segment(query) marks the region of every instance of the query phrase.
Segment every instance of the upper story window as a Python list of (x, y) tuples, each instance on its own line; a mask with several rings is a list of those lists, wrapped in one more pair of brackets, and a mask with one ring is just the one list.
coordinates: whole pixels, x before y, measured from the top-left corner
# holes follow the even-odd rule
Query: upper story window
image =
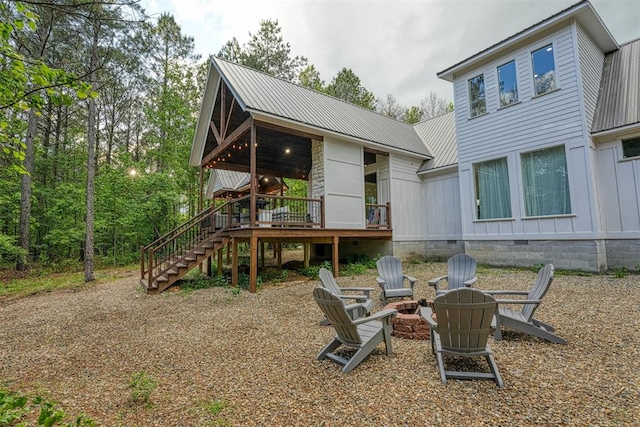
[(514, 60), (498, 67), (497, 70), (498, 74), (500, 106), (504, 107), (519, 101), (516, 73), (516, 65)]
[(564, 145), (527, 153), (521, 155), (523, 181), (526, 216), (541, 216), (571, 214), (571, 208), (568, 173)]
[(486, 105), (485, 92), (484, 75), (482, 74), (472, 78), (468, 80), (469, 90), (470, 117), (475, 117), (486, 113)]
[(512, 217), (507, 159), (507, 157), (478, 163), (473, 165), (475, 181), (475, 191), (476, 199), (477, 219), (487, 219), (508, 218)]
[(640, 157), (640, 136), (635, 138), (622, 140), (623, 158)]
[(532, 58), (534, 78), (534, 83), (535, 95), (540, 95), (557, 89), (557, 83), (553, 47), (552, 43), (542, 48), (532, 52)]

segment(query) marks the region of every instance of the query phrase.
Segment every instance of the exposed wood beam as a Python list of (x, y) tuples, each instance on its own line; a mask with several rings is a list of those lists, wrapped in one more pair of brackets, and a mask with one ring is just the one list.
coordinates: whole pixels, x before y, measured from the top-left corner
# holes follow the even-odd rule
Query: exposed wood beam
[(214, 122), (212, 120), (210, 123), (210, 127), (214, 134), (214, 136), (216, 139), (217, 144), (219, 145), (222, 143), (222, 139)]
[(257, 178), (257, 146), (256, 129), (255, 124), (251, 123), (250, 152), (250, 196), (250, 226), (255, 227), (256, 209)]
[(245, 132), (251, 128), (253, 118), (249, 117), (240, 125), (216, 147), (207, 155), (202, 159), (201, 164), (202, 166), (206, 166), (207, 163), (220, 154), (233, 143), (242, 136)]
[(223, 83), (221, 86), (221, 93), (220, 102), (221, 100), (220, 109), (220, 128), (222, 132), (221, 137), (224, 141), (224, 139), (226, 135), (226, 129), (227, 127), (225, 123), (225, 119), (226, 113), (225, 115), (226, 99), (226, 85)]
[(319, 135), (301, 131), (281, 126), (266, 122), (256, 120), (255, 123), (256, 126), (262, 128), (269, 129), (298, 136), (305, 138), (321, 141), (323, 141), (324, 137)]
[(235, 101), (235, 96), (232, 100), (229, 112), (227, 116), (227, 119), (225, 123), (224, 130), (223, 134), (226, 135), (231, 118), (231, 116), (233, 112), (236, 100)]

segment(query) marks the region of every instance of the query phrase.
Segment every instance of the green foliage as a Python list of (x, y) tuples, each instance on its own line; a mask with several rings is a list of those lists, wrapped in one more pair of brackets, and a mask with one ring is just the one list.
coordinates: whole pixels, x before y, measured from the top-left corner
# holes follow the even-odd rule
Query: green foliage
[(26, 258), (26, 252), (22, 247), (16, 246), (14, 237), (8, 236), (4, 234), (0, 233), (0, 265), (15, 265), (18, 260), (24, 262)]
[(409, 109), (405, 110), (404, 116), (403, 118), (404, 122), (408, 123), (409, 124), (415, 124), (421, 121), (422, 118), (422, 114), (419, 107), (415, 106), (411, 106)]
[(307, 58), (300, 56), (292, 57), (289, 43), (284, 41), (281, 35), (281, 29), (277, 20), (266, 19), (261, 21), (259, 30), (256, 34), (249, 33), (251, 39), (241, 47), (235, 37), (224, 45), (218, 54), (221, 58), (229, 60), (286, 80), (295, 81), (300, 72), (307, 64)]
[(228, 402), (225, 400), (217, 399), (210, 402), (204, 402), (203, 406), (210, 414), (215, 416), (219, 414), (228, 406)]
[(360, 106), (367, 109), (374, 110), (376, 103), (376, 99), (372, 92), (368, 91), (362, 84), (360, 79), (351, 69), (343, 68), (332, 80), (330, 84), (326, 88), (326, 92), (330, 95)]
[(321, 265), (311, 266), (304, 268), (300, 268), (299, 271), (301, 274), (315, 280), (319, 279), (319, 271), (322, 267), (332, 271), (332, 263), (328, 261), (324, 261)]
[(148, 406), (150, 403), (150, 397), (153, 391), (157, 388), (158, 384), (156, 380), (145, 372), (141, 371), (136, 373), (131, 374), (129, 385), (129, 388), (131, 392), (131, 399), (134, 404), (144, 404)]
[(298, 76), (298, 83), (302, 86), (321, 92), (324, 91), (324, 81), (320, 77), (320, 73), (316, 69), (313, 64), (308, 66), (303, 70), (302, 70)]
[(191, 271), (197, 272), (198, 276), (194, 278), (190, 278), (184, 279), (180, 282), (180, 287), (182, 290), (189, 291), (201, 289), (206, 289), (214, 287), (226, 287), (230, 286), (230, 277), (224, 274), (219, 276), (215, 275), (211, 278), (199, 275), (199, 269), (195, 269)]
[(285, 196), (289, 197), (300, 198), (306, 198), (308, 189), (308, 182), (304, 180), (292, 179), (287, 179), (286, 182), (288, 189), (285, 193)]
[(545, 265), (545, 263), (536, 263), (531, 267), (531, 271), (538, 273)]
[[(237, 287), (233, 289), (237, 289), (241, 288), (247, 290), (250, 288), (250, 275), (244, 272), (240, 272), (238, 275), (238, 287)], [(257, 278), (257, 287), (258, 291), (262, 286), (263, 284), (263, 280), (262, 276), (258, 275)]]
[(626, 277), (628, 273), (628, 269), (626, 267), (622, 266), (622, 267), (617, 268), (614, 273), (615, 277), (618, 278), (622, 278)]
[(41, 397), (35, 397), (32, 402), (35, 406), (34, 408), (27, 406), (28, 400), (26, 396), (4, 390), (0, 390), (0, 426), (12, 426), (17, 425), (22, 426), (27, 425), (25, 418), (39, 407), (40, 409), (37, 421), (38, 426), (50, 427), (58, 425), (68, 427), (96, 427), (95, 421), (83, 414), (79, 415), (74, 422), (62, 423), (66, 415), (62, 409), (56, 407), (55, 403), (43, 400)]
[(24, 396), (4, 390), (0, 389), (0, 426), (11, 426), (16, 424), (23, 416), (29, 412), (29, 408), (27, 406), (28, 399)]
[(376, 263), (380, 257), (379, 253), (376, 257), (372, 258), (365, 254), (352, 254), (347, 256), (345, 260), (347, 264), (359, 264), (363, 266), (368, 269), (376, 269), (377, 267)]

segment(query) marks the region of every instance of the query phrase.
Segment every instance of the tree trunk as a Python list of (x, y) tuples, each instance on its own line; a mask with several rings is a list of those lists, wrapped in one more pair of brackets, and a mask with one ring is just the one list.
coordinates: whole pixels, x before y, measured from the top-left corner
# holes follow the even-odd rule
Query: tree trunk
[[(86, 205), (86, 234), (84, 258), (84, 277), (85, 283), (95, 280), (94, 273), (94, 183), (96, 167), (96, 159), (95, 150), (97, 139), (96, 135), (97, 131), (96, 126), (96, 102), (91, 96), (88, 101), (88, 136), (87, 140), (88, 146), (87, 172)], [(98, 44), (100, 23), (97, 18), (93, 20), (94, 28), (93, 41), (91, 49), (90, 70), (90, 82), (93, 88), (96, 84), (96, 74), (95, 70), (98, 62)]]
[(34, 142), (37, 130), (38, 120), (35, 109), (29, 111), (27, 132), (25, 140), (26, 147), (25, 152), (24, 166), (28, 173), (21, 175), (21, 194), (19, 230), (19, 234), (20, 246), (27, 251), (26, 263), (19, 259), (16, 265), (16, 269), (20, 271), (26, 270), (29, 258), (30, 240), (31, 193), (31, 184), (33, 172), (34, 152)]

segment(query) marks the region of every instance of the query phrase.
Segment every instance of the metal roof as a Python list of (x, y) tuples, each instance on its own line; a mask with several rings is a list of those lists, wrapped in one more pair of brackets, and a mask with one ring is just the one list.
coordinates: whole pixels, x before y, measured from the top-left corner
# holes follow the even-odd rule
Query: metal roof
[(417, 172), (420, 173), (449, 166), (457, 165), (458, 159), (456, 136), (455, 113), (452, 111), (413, 125), (414, 129), (434, 156), (433, 159), (424, 161)]
[(620, 49), (605, 56), (603, 71), (597, 104), (592, 125), (591, 133), (595, 133), (640, 123), (640, 38), (619, 47)]
[(319, 129), (325, 130), (418, 155), (422, 157), (432, 157), (428, 150), (410, 125), (328, 95), (252, 69), (217, 58), (213, 58), (212, 62), (244, 110), (250, 112), (259, 112), (290, 120)]

